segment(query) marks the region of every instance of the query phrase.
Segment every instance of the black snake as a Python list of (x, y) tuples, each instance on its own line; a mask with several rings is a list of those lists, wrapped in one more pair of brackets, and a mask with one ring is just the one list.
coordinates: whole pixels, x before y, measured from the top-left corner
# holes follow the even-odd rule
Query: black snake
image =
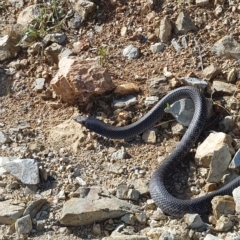
[(181, 216), (187, 213), (194, 213), (203, 214), (208, 212), (211, 208), (211, 202), (212, 198), (218, 195), (232, 195), (233, 189), (240, 185), (240, 177), (239, 177), (220, 189), (201, 197), (189, 200), (183, 200), (175, 198), (166, 190), (165, 181), (168, 177), (170, 172), (177, 167), (193, 146), (197, 140), (204, 126), (207, 113), (207, 109), (205, 97), (195, 88), (186, 86), (188, 87), (181, 87), (171, 92), (160, 100), (147, 114), (137, 121), (127, 126), (121, 127), (115, 127), (107, 124), (95, 118), (80, 116), (75, 117), (74, 120), (82, 124), (87, 128), (105, 137), (115, 139), (124, 139), (132, 137), (143, 132), (153, 126), (157, 122), (159, 121), (164, 114), (164, 109), (170, 104), (174, 103), (174, 102), (184, 98), (191, 98), (194, 104), (195, 108), (194, 114), (190, 125), (175, 149), (159, 166), (155, 171), (152, 176), (149, 187), (151, 196), (157, 206), (161, 208), (162, 211), (170, 215)]

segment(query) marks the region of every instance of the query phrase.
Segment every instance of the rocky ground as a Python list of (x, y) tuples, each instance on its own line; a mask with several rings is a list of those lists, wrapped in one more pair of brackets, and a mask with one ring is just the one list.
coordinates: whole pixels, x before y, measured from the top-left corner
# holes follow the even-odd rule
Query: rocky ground
[(166, 184), (172, 195), (182, 199), (199, 197), (220, 187), (239, 176), (240, 156), (240, 123), (239, 119), (240, 103), (240, 50), (239, 25), (240, 2), (236, 0), (160, 1), (156, 0), (134, 1), (114, 0), (100, 1), (76, 0), (22, 1), (9, 0), (0, 2), (0, 225), (0, 239), (127, 239), (131, 240), (194, 239), (240, 239), (239, 229), (240, 195), (238, 187), (233, 192), (233, 196), (220, 196), (213, 199), (211, 212), (207, 215), (187, 214), (179, 218), (166, 215), (154, 203), (150, 196), (148, 185), (154, 170), (173, 150), (183, 135), (191, 119), (194, 108), (191, 101), (185, 100), (166, 107), (166, 114), (159, 124), (133, 139), (123, 140), (106, 139), (91, 132), (72, 120), (75, 115), (87, 115), (96, 117), (116, 126), (127, 125), (142, 117), (165, 95), (172, 90), (185, 85), (194, 86), (201, 90), (208, 100), (207, 121), (198, 142), (181, 166), (173, 171)]

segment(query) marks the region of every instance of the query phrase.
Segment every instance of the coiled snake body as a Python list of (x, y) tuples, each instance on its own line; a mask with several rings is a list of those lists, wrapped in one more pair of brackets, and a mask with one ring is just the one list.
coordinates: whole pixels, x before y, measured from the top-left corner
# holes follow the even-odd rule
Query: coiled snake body
[(151, 196), (157, 206), (161, 208), (162, 211), (170, 215), (181, 216), (187, 213), (194, 213), (203, 214), (208, 212), (211, 207), (211, 201), (214, 196), (221, 195), (232, 195), (233, 189), (240, 185), (240, 177), (239, 177), (220, 189), (201, 197), (189, 200), (183, 200), (173, 197), (167, 190), (165, 186), (165, 181), (168, 177), (170, 172), (177, 167), (190, 150), (198, 138), (202, 130), (205, 123), (207, 112), (206, 100), (202, 94), (194, 87), (181, 87), (171, 92), (160, 100), (147, 114), (137, 121), (127, 126), (121, 127), (115, 127), (107, 124), (97, 119), (90, 117), (78, 116), (73, 119), (82, 124), (87, 128), (105, 137), (115, 139), (124, 139), (132, 137), (143, 132), (153, 126), (158, 121), (159, 121), (164, 114), (164, 109), (166, 106), (184, 98), (191, 98), (195, 107), (194, 115), (190, 125), (175, 149), (159, 166), (152, 175), (149, 186)]

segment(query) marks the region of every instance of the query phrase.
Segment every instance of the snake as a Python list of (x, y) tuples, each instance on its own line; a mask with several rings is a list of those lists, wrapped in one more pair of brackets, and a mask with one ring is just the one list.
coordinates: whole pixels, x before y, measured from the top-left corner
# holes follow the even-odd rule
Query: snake
[(198, 139), (205, 125), (207, 113), (207, 107), (206, 100), (202, 92), (195, 87), (191, 86), (184, 86), (175, 89), (163, 97), (150, 111), (137, 121), (126, 126), (116, 127), (97, 119), (97, 118), (78, 115), (74, 117), (75, 121), (83, 125), (88, 129), (104, 137), (114, 139), (128, 139), (140, 134), (154, 126), (165, 114), (164, 109), (175, 102), (189, 97), (194, 103), (194, 113), (190, 124), (176, 147), (159, 165), (152, 175), (150, 180), (149, 187), (150, 196), (158, 207), (166, 214), (173, 216), (182, 216), (188, 213), (191, 214), (198, 214), (203, 215), (209, 213), (211, 210), (211, 201), (215, 196), (226, 195), (232, 195), (233, 190), (240, 185), (240, 176), (236, 178), (226, 185), (217, 190), (207, 193), (203, 196), (190, 199), (179, 199), (172, 195), (166, 188), (166, 180), (169, 180), (170, 173), (181, 164)]

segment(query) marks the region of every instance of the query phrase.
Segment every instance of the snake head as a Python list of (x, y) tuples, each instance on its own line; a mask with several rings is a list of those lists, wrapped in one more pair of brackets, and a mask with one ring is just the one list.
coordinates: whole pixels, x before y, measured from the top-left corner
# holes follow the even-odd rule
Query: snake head
[(84, 116), (77, 115), (79, 116), (75, 116), (73, 119), (77, 122), (83, 125), (84, 126), (86, 126), (86, 124), (88, 117)]

